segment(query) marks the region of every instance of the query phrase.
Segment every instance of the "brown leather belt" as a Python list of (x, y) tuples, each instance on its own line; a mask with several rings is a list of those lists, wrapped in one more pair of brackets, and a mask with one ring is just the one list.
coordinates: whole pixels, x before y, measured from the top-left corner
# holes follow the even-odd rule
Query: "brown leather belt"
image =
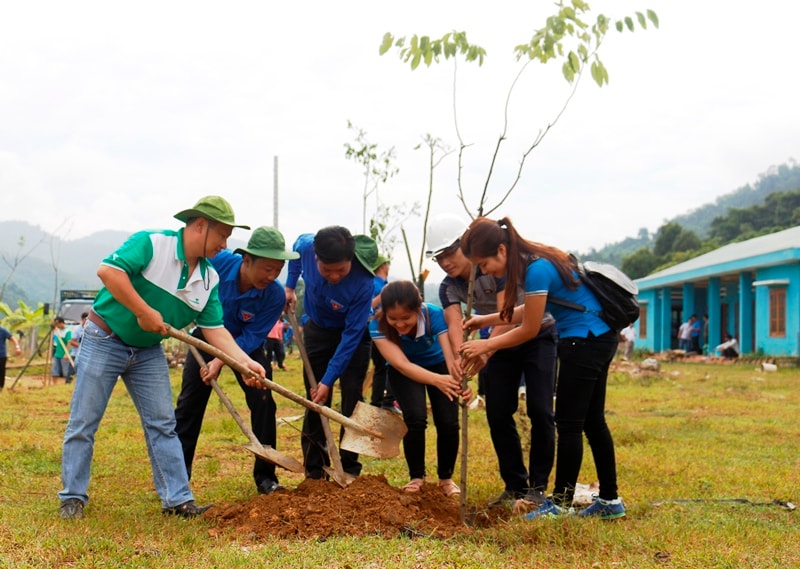
[(88, 320), (92, 322), (105, 332), (110, 335), (114, 334), (113, 333), (102, 317), (97, 314), (94, 310), (89, 310)]

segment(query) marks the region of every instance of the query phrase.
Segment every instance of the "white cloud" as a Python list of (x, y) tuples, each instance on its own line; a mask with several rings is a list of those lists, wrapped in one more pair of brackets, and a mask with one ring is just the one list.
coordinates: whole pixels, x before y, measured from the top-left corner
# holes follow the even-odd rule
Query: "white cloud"
[[(280, 226), (291, 243), (299, 233), (336, 223), (360, 231), (362, 178), (357, 164), (344, 160), (344, 143), (354, 140), (346, 122), (351, 120), (384, 149), (395, 146), (400, 173), (381, 192), (394, 201), (424, 201), (428, 183), (427, 154), (414, 148), (428, 132), (455, 148), (450, 64), (412, 72), (393, 55), (377, 55), (382, 33), (439, 35), (452, 29), (464, 30), (490, 53), (484, 68), (460, 65), (458, 93), (459, 126), (467, 148), (461, 174), (470, 205), (478, 200), (495, 143), (503, 127), (503, 103), (515, 71), (511, 47), (526, 40), (551, 7), (545, 3), (455, 1), (357, 2), (346, 3), (186, 2), (16, 2), (4, 7), (0, 16), (0, 144), (1, 220), (21, 219), (46, 227), (70, 226), (69, 238), (99, 230), (175, 226), (171, 215), (207, 193), (221, 194), (232, 202), (240, 219), (254, 225), (273, 224), (273, 156), (279, 156)], [(661, 30), (609, 36), (602, 52), (612, 83), (600, 90), (586, 78), (559, 122), (531, 154), (517, 189), (496, 215), (510, 215), (526, 236), (568, 249), (587, 250), (636, 234), (641, 226), (653, 231), (664, 221), (752, 181), (769, 166), (798, 156), (800, 116), (796, 111), (796, 81), (786, 66), (800, 9), (792, 2), (769, 0), (741, 10), (723, 2), (595, 0), (593, 8), (614, 15), (652, 8), (660, 15)], [(569, 91), (555, 64), (526, 70), (511, 99), (509, 133), (493, 175), (490, 203), (495, 203), (514, 177), (521, 154), (541, 127), (554, 117)], [(436, 169), (433, 211), (463, 211), (456, 197), (456, 159), (452, 154)], [(417, 218), (406, 224), (416, 260), (421, 222)], [(405, 271), (405, 253), (396, 250), (395, 272)]]

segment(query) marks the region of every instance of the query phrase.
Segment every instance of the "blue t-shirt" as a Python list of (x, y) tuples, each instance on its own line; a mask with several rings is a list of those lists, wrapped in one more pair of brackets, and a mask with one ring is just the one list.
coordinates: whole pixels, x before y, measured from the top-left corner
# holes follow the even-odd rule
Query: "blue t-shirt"
[(341, 339), (333, 357), (329, 362), (325, 373), (319, 382), (329, 387), (340, 377), (348, 365), (356, 348), (363, 339), (371, 311), (371, 304), (373, 297), (373, 276), (354, 257), (350, 271), (338, 284), (331, 284), (322, 277), (318, 270), (316, 256), (313, 249), (314, 234), (302, 234), (295, 243), (292, 249), (300, 254), (300, 259), (290, 260), (286, 285), (289, 289), (295, 289), (301, 274), (305, 284), (304, 305), (306, 315), (317, 325), (325, 329), (341, 331)]
[(595, 312), (584, 312), (548, 302), (546, 308), (556, 320), (559, 338), (576, 337), (588, 337), (589, 333), (598, 336), (609, 331), (610, 327), (598, 316), (601, 309), (599, 302), (591, 291), (581, 282), (576, 290), (570, 290), (564, 284), (559, 273), (551, 261), (540, 258), (531, 262), (526, 269), (524, 290), (526, 296), (533, 295), (544, 295), (561, 299), (586, 306), (590, 310)]
[(7, 357), (7, 341), (13, 337), (12, 333), (7, 329), (3, 327), (0, 327), (0, 357)]
[(222, 304), (224, 325), (234, 338), (237, 344), (245, 353), (250, 354), (263, 345), (267, 335), (280, 317), (286, 304), (285, 290), (279, 281), (275, 280), (262, 290), (253, 287), (243, 293), (239, 293), (239, 274), (243, 259), (242, 255), (224, 249), (210, 260), (219, 276), (218, 295)]
[[(419, 312), (416, 331), (413, 336), (405, 335), (400, 336), (401, 343), (400, 348), (411, 363), (426, 367), (443, 363), (445, 359), (438, 337), (447, 333), (447, 326), (444, 319), (444, 311), (439, 307), (432, 304), (424, 303)], [(378, 330), (378, 320), (372, 320), (369, 326), (370, 336), (374, 339), (386, 339), (385, 335)], [(429, 321), (425, 316), (429, 315)]]

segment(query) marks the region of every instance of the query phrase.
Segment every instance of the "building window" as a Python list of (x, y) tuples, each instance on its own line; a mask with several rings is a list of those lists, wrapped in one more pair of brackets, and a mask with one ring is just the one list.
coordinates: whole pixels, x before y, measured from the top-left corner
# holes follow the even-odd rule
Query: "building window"
[(769, 323), (769, 337), (786, 337), (786, 289), (782, 287), (769, 289), (769, 312), (770, 316)]
[(640, 310), (638, 322), (638, 335), (641, 340), (647, 338), (647, 305), (643, 303), (640, 307)]

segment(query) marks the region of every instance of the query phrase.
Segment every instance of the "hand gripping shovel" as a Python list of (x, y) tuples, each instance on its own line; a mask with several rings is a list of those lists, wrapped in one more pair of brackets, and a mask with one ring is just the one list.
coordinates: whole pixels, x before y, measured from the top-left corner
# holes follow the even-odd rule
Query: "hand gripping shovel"
[[(242, 431), (248, 438), (250, 442), (242, 446), (258, 457), (266, 461), (277, 465), (289, 471), (300, 473), (304, 471), (304, 467), (300, 462), (293, 458), (277, 451), (269, 445), (263, 445), (258, 439), (252, 430), (246, 423), (236, 410), (231, 401), (223, 391), (215, 379), (211, 379), (210, 384), (224, 405), (231, 414)], [(206, 368), (206, 363), (199, 351), (198, 348), (190, 344), (189, 349), (192, 354), (201, 368)]]
[[(254, 377), (273, 391), (346, 427), (342, 448), (354, 452), (377, 458), (390, 458), (398, 455), (400, 451), (399, 443), (408, 430), (401, 418), (390, 412), (359, 403), (351, 417), (347, 417), (326, 406), (319, 405), (270, 380), (259, 377), (244, 365), (215, 347), (167, 324), (167, 335), (194, 346), (220, 359), (232, 368), (249, 377)], [(368, 408), (365, 412), (359, 412), (359, 408)]]

